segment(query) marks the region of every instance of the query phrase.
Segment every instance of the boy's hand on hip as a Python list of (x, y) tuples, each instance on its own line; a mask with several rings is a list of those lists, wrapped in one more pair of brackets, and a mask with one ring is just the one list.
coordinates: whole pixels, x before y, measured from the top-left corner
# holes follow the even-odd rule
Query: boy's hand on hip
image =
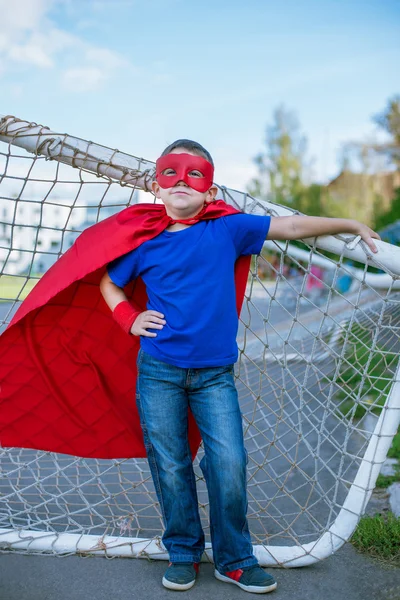
[(156, 333), (148, 332), (146, 328), (155, 329), (162, 329), (166, 322), (163, 314), (153, 310), (148, 310), (141, 313), (136, 319), (133, 324), (131, 328), (130, 333), (137, 336), (156, 337), (157, 335)]
[(362, 238), (373, 252), (376, 253), (378, 250), (376, 246), (373, 241), (373, 237), (375, 239), (381, 240), (379, 234), (374, 231), (366, 225), (357, 221), (354, 221), (355, 225), (355, 229), (354, 233)]

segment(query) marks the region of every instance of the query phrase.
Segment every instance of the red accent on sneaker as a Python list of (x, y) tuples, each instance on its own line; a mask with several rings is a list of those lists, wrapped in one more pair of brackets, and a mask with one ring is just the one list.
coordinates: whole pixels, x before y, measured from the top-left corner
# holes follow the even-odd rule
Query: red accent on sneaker
[(236, 569), (236, 570), (229, 572), (225, 572), (224, 575), (236, 581), (239, 581), (240, 578), (243, 573), (243, 570), (241, 569)]

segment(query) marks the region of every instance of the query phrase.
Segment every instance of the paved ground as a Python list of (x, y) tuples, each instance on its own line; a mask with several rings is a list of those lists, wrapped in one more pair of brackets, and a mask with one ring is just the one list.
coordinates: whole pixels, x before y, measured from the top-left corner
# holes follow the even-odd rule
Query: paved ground
[[(165, 561), (149, 561), (145, 559), (107, 559), (100, 557), (81, 558), (74, 556), (59, 558), (51, 556), (29, 556), (13, 554), (2, 554), (0, 560), (0, 600), (100, 600), (121, 599), (148, 600), (170, 598), (179, 593), (165, 589), (160, 582), (167, 565)], [(400, 600), (400, 569), (382, 565), (377, 561), (358, 553), (349, 543), (332, 556), (312, 566), (294, 569), (270, 569), (278, 582), (278, 588), (267, 597), (288, 600), (383, 600)], [(193, 588), (185, 593), (185, 597), (194, 599), (227, 600), (255, 597), (230, 584), (223, 583), (214, 578), (212, 564), (202, 564), (200, 574)]]

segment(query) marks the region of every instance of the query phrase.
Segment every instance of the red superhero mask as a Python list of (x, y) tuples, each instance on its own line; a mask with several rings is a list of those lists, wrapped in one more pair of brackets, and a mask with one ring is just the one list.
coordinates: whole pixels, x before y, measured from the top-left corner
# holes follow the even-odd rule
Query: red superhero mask
[[(159, 185), (164, 189), (174, 187), (179, 181), (183, 181), (190, 187), (199, 192), (207, 192), (213, 183), (214, 169), (210, 162), (202, 157), (184, 153), (175, 154), (171, 153), (159, 158), (156, 162), (156, 179)], [(201, 177), (188, 175), (194, 170), (199, 171), (203, 176)], [(168, 175), (162, 174), (167, 169), (171, 169), (176, 172)]]

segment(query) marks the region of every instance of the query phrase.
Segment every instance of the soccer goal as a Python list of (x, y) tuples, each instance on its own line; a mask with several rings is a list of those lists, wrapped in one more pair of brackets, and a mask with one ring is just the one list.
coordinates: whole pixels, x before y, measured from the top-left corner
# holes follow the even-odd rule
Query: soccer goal
[[(400, 292), (400, 248), (377, 240), (379, 251), (374, 257), (363, 241), (348, 234), (290, 242), (268, 241), (259, 256), (253, 257), (238, 329), (239, 359), (235, 367), (248, 459), (248, 516), (254, 551), (261, 565), (292, 567), (308, 565), (332, 554), (350, 538), (365, 510), (400, 420)], [(21, 303), (48, 269), (71, 247), (83, 230), (135, 203), (156, 201), (147, 191), (155, 170), (152, 162), (9, 116), (0, 119), (0, 324), (2, 336)], [(0, 552), (121, 556), (168, 559), (161, 541), (163, 529), (162, 517), (146, 459), (95, 459), (2, 445), (0, 449)], [(242, 211), (253, 214), (288, 215), (294, 212), (290, 207), (264, 201), (220, 185), (218, 197)], [(207, 488), (198, 464), (204, 453), (201, 445), (194, 462), (201, 519), (207, 542), (203, 561), (213, 561), (209, 529)], [(2, 409), (11, 385), (0, 387), (0, 445), (2, 441)], [(26, 393), (30, 394), (30, 381), (26, 381)]]

